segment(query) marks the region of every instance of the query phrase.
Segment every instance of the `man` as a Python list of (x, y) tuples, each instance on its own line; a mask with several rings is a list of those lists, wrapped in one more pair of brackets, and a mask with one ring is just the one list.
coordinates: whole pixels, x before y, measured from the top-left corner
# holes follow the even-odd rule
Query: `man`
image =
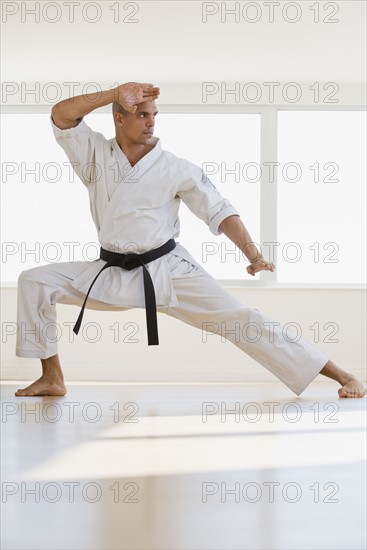
[[(59, 102), (53, 107), (51, 121), (55, 136), (89, 193), (91, 213), (97, 229), (101, 246), (101, 258), (94, 262), (57, 263), (25, 271), (19, 276), (18, 293), (18, 322), (19, 330), (16, 353), (19, 357), (40, 357), (43, 371), (42, 377), (29, 386), (16, 392), (16, 396), (65, 395), (66, 391), (53, 331), (56, 319), (56, 303), (84, 305), (90, 309), (124, 310), (134, 307), (146, 307), (149, 344), (158, 344), (154, 308), (201, 329), (216, 326), (232, 342), (272, 372), (298, 396), (319, 373), (338, 381), (343, 386), (339, 390), (339, 397), (364, 397), (365, 389), (358, 380), (332, 363), (325, 354), (303, 340), (287, 341), (283, 336), (282, 329), (256, 309), (248, 308), (225, 291), (191, 256), (186, 249), (172, 240), (179, 235), (178, 209), (181, 200), (206, 223), (215, 235), (223, 233), (241, 249), (251, 263), (246, 269), (251, 276), (262, 270), (274, 271), (274, 265), (266, 261), (258, 251), (235, 209), (214, 187), (199, 167), (162, 149), (160, 140), (153, 135), (157, 107), (155, 103), (160, 90), (151, 84), (128, 83), (95, 96), (83, 95)], [(112, 103), (116, 137), (110, 140), (89, 128), (83, 119), (89, 112)], [(260, 335), (255, 331), (253, 327), (261, 327)], [(81, 316), (74, 330), (79, 330)]]

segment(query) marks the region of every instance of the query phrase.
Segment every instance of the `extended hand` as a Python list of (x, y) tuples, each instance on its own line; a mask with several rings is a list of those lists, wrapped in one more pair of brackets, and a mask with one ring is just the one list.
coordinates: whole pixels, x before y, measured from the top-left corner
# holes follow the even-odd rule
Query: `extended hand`
[(265, 261), (263, 257), (261, 255), (255, 262), (251, 262), (251, 263), (246, 269), (249, 274), (253, 276), (258, 272), (264, 270), (274, 272), (275, 270), (275, 266), (273, 263)]
[(154, 87), (153, 84), (145, 83), (130, 82), (121, 85), (116, 88), (116, 95), (117, 93), (116, 101), (121, 104), (124, 109), (131, 113), (135, 113), (138, 103), (149, 101), (153, 101), (159, 97), (160, 89), (159, 87)]

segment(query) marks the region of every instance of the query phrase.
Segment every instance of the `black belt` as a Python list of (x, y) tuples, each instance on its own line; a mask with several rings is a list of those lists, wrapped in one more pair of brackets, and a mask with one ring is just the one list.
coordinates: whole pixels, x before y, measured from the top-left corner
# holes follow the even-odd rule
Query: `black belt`
[(87, 293), (78, 318), (73, 329), (74, 334), (78, 334), (81, 325), (85, 307), (90, 292), (95, 282), (101, 273), (106, 269), (113, 266), (117, 266), (128, 271), (141, 267), (143, 268), (144, 289), (145, 299), (146, 318), (148, 338), (148, 345), (159, 345), (158, 336), (156, 305), (156, 301), (153, 283), (149, 272), (144, 265), (168, 253), (175, 248), (176, 244), (175, 239), (171, 239), (162, 246), (142, 254), (133, 253), (125, 254), (113, 252), (100, 248), (100, 259), (107, 262), (98, 273), (92, 282)]

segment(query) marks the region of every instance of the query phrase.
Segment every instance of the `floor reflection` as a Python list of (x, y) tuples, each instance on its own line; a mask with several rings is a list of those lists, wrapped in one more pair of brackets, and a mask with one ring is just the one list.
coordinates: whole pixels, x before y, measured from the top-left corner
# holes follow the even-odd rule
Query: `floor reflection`
[[(3, 387), (2, 458), (2, 549), (38, 549), (205, 550), (270, 549), (285, 550), (365, 548), (366, 487), (364, 413), (367, 400), (349, 401), (329, 398), (334, 386), (319, 384), (308, 397), (295, 399), (277, 393), (277, 387), (249, 385), (243, 398), (244, 385), (218, 388), (171, 386), (169, 402), (164, 400), (167, 389), (156, 386), (133, 388), (123, 401), (115, 386), (106, 386), (93, 396), (93, 402), (108, 412), (97, 421), (98, 407), (89, 406), (87, 421), (82, 406), (92, 403), (82, 387), (74, 388), (74, 396), (57, 401), (64, 412), (67, 403), (79, 403), (72, 421), (68, 415), (57, 416), (53, 398), (37, 398), (27, 401), (26, 408), (35, 414), (22, 416), (21, 403), (11, 396), (12, 386)], [(203, 404), (209, 402), (218, 404), (210, 415)], [(138, 402), (138, 411), (130, 407), (123, 408), (126, 403)], [(272, 415), (269, 406), (270, 398), (274, 402)]]

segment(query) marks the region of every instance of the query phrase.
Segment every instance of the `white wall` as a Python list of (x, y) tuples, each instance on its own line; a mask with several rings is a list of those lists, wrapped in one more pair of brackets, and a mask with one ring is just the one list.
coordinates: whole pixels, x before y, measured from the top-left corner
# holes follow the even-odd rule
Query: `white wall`
[(73, 21), (69, 9), (63, 1), (53, 2), (58, 8), (47, 7), (47, 2), (39, 2), (39, 22), (28, 10), (34, 9), (36, 2), (2, 2), (3, 22), (3, 45), (2, 80), (40, 81), (75, 80), (97, 81), (115, 79), (141, 80), (147, 82), (198, 82), (204, 80), (286, 80), (307, 81), (311, 79), (356, 82), (365, 80), (364, 62), (365, 58), (364, 40), (366, 13), (366, 4), (357, 0), (340, 0), (331, 3), (319, 2), (319, 22), (316, 23), (315, 2), (307, 0), (295, 2), (296, 8), (286, 7), (290, 2), (281, 0), (275, 9), (273, 23), (264, 1), (258, 0), (258, 18), (253, 10), (246, 18), (258, 21), (249, 23), (244, 15), (243, 8), (248, 2), (237, 2), (241, 13), (238, 21), (224, 11), (234, 7), (235, 2), (211, 2), (216, 13), (203, 17), (207, 2), (191, 1), (136, 1), (135, 16), (129, 17), (134, 8), (128, 9), (127, 2), (120, 1), (120, 14), (118, 22), (114, 22), (113, 1), (96, 2), (99, 13), (88, 6), (91, 2), (79, 0)]
[[(363, 88), (366, 80), (365, 24), (367, 3), (356, 0), (340, 0), (333, 2), (295, 1), (279, 0), (272, 17), (267, 3), (261, 0), (253, 2), (148, 1), (136, 2), (95, 1), (96, 8), (90, 7), (92, 2), (78, 0), (73, 18), (67, 2), (2, 2), (2, 79), (4, 83), (2, 100), (4, 104), (52, 104), (57, 89), (48, 85), (57, 82), (64, 97), (81, 92), (83, 83), (95, 82), (103, 88), (118, 83), (135, 80), (154, 83), (162, 87), (161, 103), (203, 104), (202, 87), (204, 82), (212, 82), (229, 89), (236, 83), (240, 83), (240, 97), (238, 101), (234, 95), (221, 97), (220, 91), (207, 99), (209, 103), (229, 103), (251, 104), (242, 94), (245, 83), (256, 82), (262, 91), (261, 104), (289, 104), (282, 93), (284, 84), (295, 82), (301, 87), (302, 97), (296, 104), (311, 103), (324, 106), (326, 98), (338, 88), (336, 96), (337, 104), (364, 104)], [(274, 100), (270, 101), (268, 82), (277, 83)], [(321, 97), (315, 101), (314, 91), (309, 88), (317, 83)], [(237, 17), (226, 12), (236, 6), (240, 12)], [(118, 21), (113, 22), (117, 4), (120, 10)], [(256, 5), (245, 14), (245, 5)], [(34, 87), (36, 94), (22, 94)], [(216, 12), (206, 17), (202, 14), (209, 10)], [(34, 10), (38, 3), (35, 15), (28, 10)]]

